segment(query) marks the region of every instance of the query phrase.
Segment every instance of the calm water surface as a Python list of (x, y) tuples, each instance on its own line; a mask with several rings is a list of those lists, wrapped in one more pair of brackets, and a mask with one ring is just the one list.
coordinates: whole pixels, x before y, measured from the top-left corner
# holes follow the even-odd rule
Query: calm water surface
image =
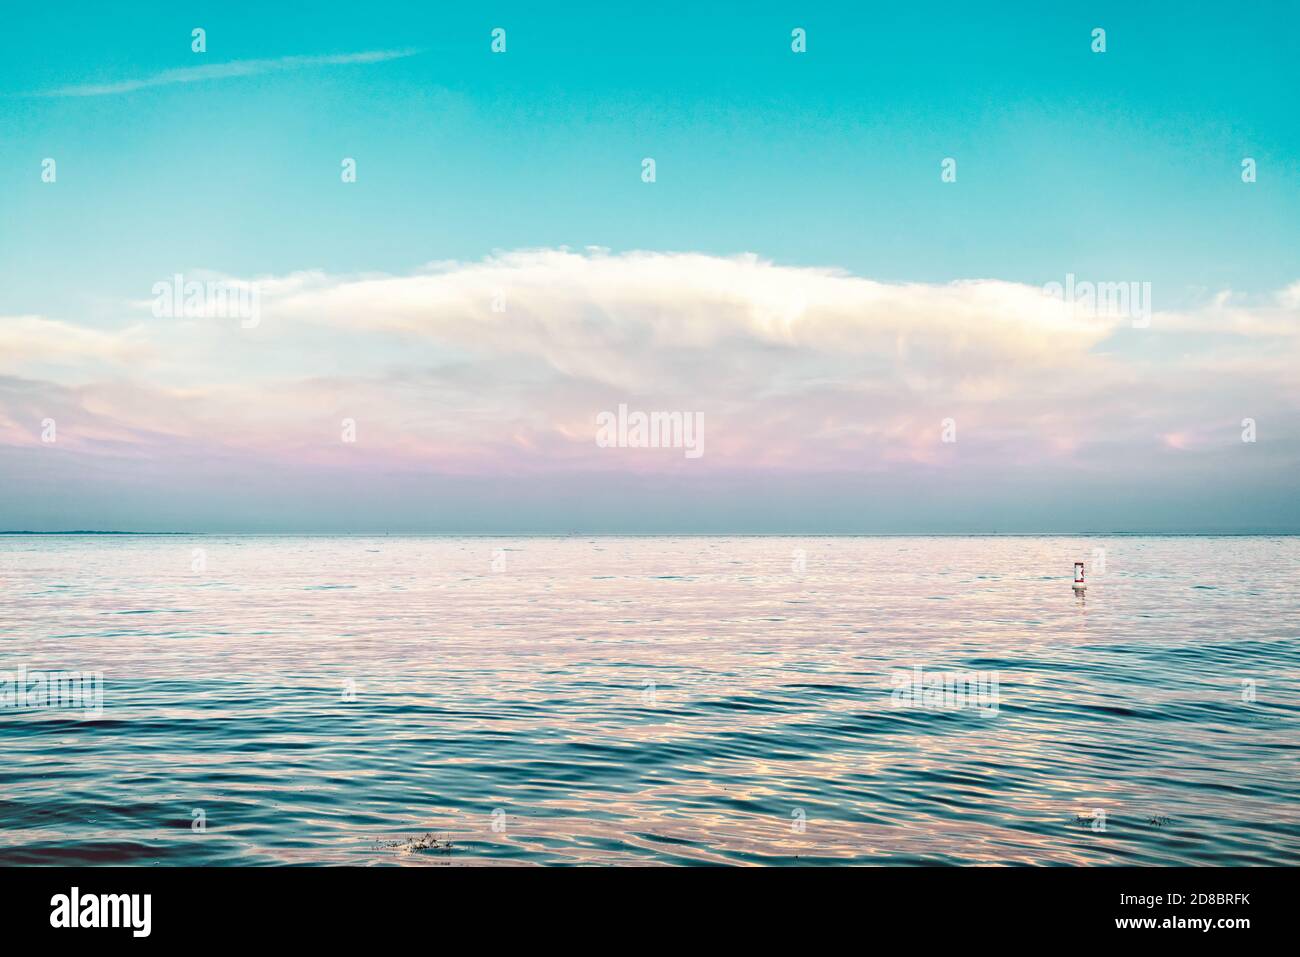
[[(0, 863), (244, 864), (701, 863), (1295, 864), (1300, 861), (1300, 538), (743, 538), (76, 537), (0, 537), (0, 669), (103, 671), (103, 715), (60, 709), (0, 708)], [(928, 671), (995, 672), (998, 709), (898, 708), (891, 676), (917, 665)], [(430, 831), (451, 843), (451, 851), (412, 851), (401, 843)], [(1082, 601), (1070, 589), (1072, 561), (1088, 561), (1091, 585)]]

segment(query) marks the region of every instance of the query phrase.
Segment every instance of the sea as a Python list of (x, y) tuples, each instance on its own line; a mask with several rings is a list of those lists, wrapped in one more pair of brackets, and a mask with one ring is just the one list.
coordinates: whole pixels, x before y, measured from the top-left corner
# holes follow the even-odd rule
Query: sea
[[(1300, 538), (1284, 536), (477, 537), (206, 535), (0, 535), (0, 864), (255, 865), (1287, 865), (1300, 860)], [(1085, 589), (1074, 589), (1074, 562), (1084, 562)]]

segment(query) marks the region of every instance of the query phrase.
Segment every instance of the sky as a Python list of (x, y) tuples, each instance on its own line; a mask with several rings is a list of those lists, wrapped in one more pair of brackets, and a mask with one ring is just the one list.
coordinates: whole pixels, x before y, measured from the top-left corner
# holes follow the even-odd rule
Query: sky
[[(249, 531), (816, 533), (917, 532), (1300, 531), (1300, 254), (1300, 7), (1266, 2), (1241, 15), (1200, 3), (810, 4), (486, 7), (374, 3), (255, 5), (156, 3), (16, 7), (0, 36), (0, 528)], [(598, 417), (618, 410), (678, 412), (702, 423), (703, 454), (598, 441)], [(239, 311), (208, 289), (193, 309), (160, 310), (160, 282), (254, 294)], [(1074, 291), (1102, 282), (1129, 298), (1100, 307)]]

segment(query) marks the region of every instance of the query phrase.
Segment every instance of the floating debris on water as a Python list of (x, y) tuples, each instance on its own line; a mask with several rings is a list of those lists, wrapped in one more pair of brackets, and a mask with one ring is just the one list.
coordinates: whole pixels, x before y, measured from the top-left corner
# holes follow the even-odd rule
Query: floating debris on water
[(385, 849), (396, 850), (402, 853), (412, 853), (426, 851), (449, 853), (454, 849), (453, 843), (445, 837), (440, 837), (431, 833), (427, 833), (420, 836), (398, 841), (391, 841), (375, 840), (375, 849)]

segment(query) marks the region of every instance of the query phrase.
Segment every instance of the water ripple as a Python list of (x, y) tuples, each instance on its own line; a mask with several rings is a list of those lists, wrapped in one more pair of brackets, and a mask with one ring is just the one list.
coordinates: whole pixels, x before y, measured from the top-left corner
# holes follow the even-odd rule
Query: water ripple
[[(885, 864), (1295, 864), (1300, 856), (1300, 651), (1300, 540), (1292, 538), (678, 538), (529, 539), (216, 537), (193, 538), (11, 537), (0, 541), (0, 669), (103, 671), (103, 711), (0, 708), (0, 862), (26, 864), (373, 864), (451, 866), (464, 863)], [(996, 708), (899, 707), (896, 682), (919, 666), (927, 674), (996, 674)], [(1104, 546), (1108, 568), (1079, 600), (1069, 590), (1071, 562)], [(408, 838), (432, 832), (451, 849), (411, 850)], [(192, 547), (206, 550), (207, 572), (192, 572)]]

